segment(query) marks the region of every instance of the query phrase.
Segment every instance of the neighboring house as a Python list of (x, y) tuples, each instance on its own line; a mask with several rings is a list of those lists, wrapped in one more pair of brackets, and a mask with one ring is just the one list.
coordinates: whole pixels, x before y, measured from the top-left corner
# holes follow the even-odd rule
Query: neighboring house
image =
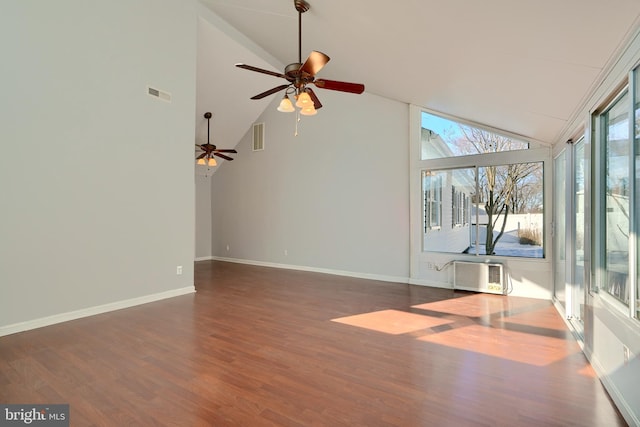
[[(449, 169), (445, 170), (431, 170), (422, 172), (423, 205), (423, 229), (424, 233), (423, 250), (462, 253), (468, 249), (471, 243), (471, 227), (470, 223), (471, 199), (475, 186), (474, 177), (468, 169)], [(453, 154), (444, 141), (434, 132), (428, 129), (422, 128), (422, 157), (449, 157)]]

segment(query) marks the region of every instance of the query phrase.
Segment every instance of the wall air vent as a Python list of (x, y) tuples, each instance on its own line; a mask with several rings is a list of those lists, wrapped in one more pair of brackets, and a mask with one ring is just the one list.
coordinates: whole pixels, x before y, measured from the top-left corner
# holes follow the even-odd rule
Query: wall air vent
[(253, 151), (259, 151), (264, 150), (264, 123), (255, 123), (253, 126)]
[(167, 102), (171, 102), (171, 94), (165, 91), (160, 90), (149, 86), (147, 86), (147, 94), (153, 97), (163, 100)]

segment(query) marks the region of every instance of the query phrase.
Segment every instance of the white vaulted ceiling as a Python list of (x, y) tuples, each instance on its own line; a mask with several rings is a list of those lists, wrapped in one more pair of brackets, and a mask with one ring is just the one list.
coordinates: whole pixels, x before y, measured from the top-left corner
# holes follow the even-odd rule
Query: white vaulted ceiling
[[(364, 0), (309, 0), (311, 7), (303, 16), (302, 56), (304, 60), (312, 49), (330, 55), (331, 60), (318, 75), (323, 78), (365, 83), (367, 92), (491, 126), (552, 144), (579, 109), (589, 91), (593, 89), (624, 43), (637, 31), (640, 18), (640, 2), (636, 0), (518, 0), (402, 0), (393, 2)], [(291, 0), (201, 0), (202, 6), (198, 57), (198, 120), (207, 111), (213, 111), (212, 134), (217, 135), (220, 146), (236, 144), (259, 114), (278, 94), (259, 101), (248, 100), (251, 96), (284, 83), (278, 78), (235, 68), (233, 63), (242, 62), (280, 72), (286, 64), (297, 61), (298, 52), (297, 13)], [(206, 139), (206, 121), (197, 120), (197, 133)]]

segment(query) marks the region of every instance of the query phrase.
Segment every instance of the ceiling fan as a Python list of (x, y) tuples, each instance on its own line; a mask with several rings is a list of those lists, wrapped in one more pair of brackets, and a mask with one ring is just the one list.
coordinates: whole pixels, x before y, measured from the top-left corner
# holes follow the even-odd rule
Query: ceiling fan
[(196, 147), (203, 152), (196, 157), (197, 163), (199, 165), (217, 166), (217, 162), (213, 156), (217, 156), (226, 160), (232, 161), (234, 159), (222, 153), (237, 153), (236, 149), (218, 149), (215, 145), (210, 143), (210, 120), (212, 116), (212, 112), (206, 112), (204, 116), (207, 120), (207, 144), (196, 144)]
[(320, 51), (312, 51), (308, 58), (302, 63), (301, 49), (302, 33), (302, 13), (309, 11), (310, 5), (304, 0), (294, 0), (294, 5), (298, 13), (298, 62), (292, 63), (285, 67), (284, 74), (267, 70), (241, 63), (235, 65), (240, 68), (283, 78), (289, 82), (278, 86), (254, 96), (250, 99), (260, 99), (280, 91), (286, 89), (284, 96), (278, 108), (281, 112), (291, 112), (296, 111), (288, 95), (293, 94), (296, 99), (296, 105), (301, 109), (299, 114), (308, 115), (315, 115), (322, 105), (314, 92), (308, 85), (313, 83), (317, 88), (360, 94), (365, 90), (364, 84), (314, 78), (331, 58)]

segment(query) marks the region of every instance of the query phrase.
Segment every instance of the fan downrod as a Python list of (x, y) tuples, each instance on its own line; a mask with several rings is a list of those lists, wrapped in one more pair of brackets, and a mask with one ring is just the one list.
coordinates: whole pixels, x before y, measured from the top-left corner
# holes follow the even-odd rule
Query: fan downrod
[(296, 9), (299, 13), (304, 13), (309, 10), (310, 6), (305, 0), (294, 0), (294, 4)]

